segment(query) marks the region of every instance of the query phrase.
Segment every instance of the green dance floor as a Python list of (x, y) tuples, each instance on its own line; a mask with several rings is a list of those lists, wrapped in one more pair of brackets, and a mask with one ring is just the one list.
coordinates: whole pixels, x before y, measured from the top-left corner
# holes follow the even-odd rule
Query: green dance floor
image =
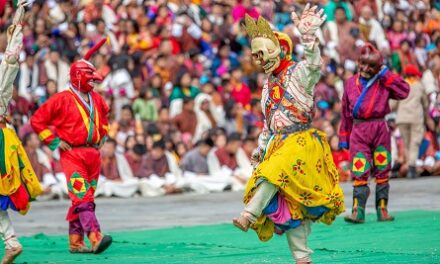
[[(202, 226), (182, 228), (183, 227), (155, 230), (148, 230), (113, 233), (114, 243), (108, 251), (100, 255), (87, 254), (87, 255), (69, 254), (67, 250), (67, 236), (47, 236), (43, 234), (20, 238), (24, 248), (24, 253), (17, 259), (16, 263), (195, 263), (241, 263), (293, 263), (285, 237), (276, 236), (271, 241), (263, 243), (258, 240), (254, 232), (243, 233), (229, 224)], [(396, 221), (392, 223), (377, 223), (374, 215), (367, 215), (367, 224), (361, 225), (346, 224), (342, 218), (338, 218), (333, 225), (329, 226), (318, 224), (313, 225), (313, 230), (310, 240), (310, 245), (314, 252), (313, 257), (314, 263), (440, 263), (440, 211), (410, 211), (395, 213)]]

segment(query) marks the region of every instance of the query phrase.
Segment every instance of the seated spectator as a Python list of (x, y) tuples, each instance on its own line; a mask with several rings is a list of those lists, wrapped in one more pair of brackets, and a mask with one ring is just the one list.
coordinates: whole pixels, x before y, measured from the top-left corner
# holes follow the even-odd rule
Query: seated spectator
[(23, 141), (24, 148), (27, 154), (31, 164), (43, 188), (43, 195), (38, 198), (41, 199), (52, 199), (57, 198), (61, 199), (63, 197), (61, 183), (56, 179), (51, 166), (49, 158), (45, 152), (40, 148), (40, 141), (38, 137), (34, 132), (29, 132), (31, 133), (26, 134)]
[(115, 112), (114, 112), (116, 119), (119, 119), (121, 115), (121, 110), (126, 104), (130, 104), (135, 95), (134, 85), (130, 75), (121, 59), (117, 57), (110, 61), (112, 70), (100, 85), (104, 90), (107, 94), (111, 95), (114, 99)]
[(339, 179), (342, 183), (343, 182), (350, 180), (350, 178), (349, 151), (345, 149), (341, 149), (338, 147), (339, 143), (338, 136), (334, 135), (330, 137), (329, 141), (332, 152), (333, 159), (338, 170), (339, 174)]
[(225, 183), (231, 184), (232, 190), (242, 190), (244, 187), (247, 180), (251, 175), (252, 168), (249, 162), (249, 167), (247, 166), (240, 167), (239, 165), (246, 163), (239, 159), (241, 159), (246, 156), (243, 151), (240, 154), (241, 146), (241, 135), (238, 133), (232, 133), (227, 139), (226, 145), (222, 148), (217, 148), (208, 156), (209, 173), (214, 176), (219, 178), (223, 178)]
[(401, 41), (401, 44), (399, 48), (395, 50), (391, 57), (391, 63), (393, 70), (394, 70), (399, 73), (403, 73), (403, 69), (408, 65), (417, 65), (417, 60), (411, 48), (411, 43), (406, 39), (405, 39)]
[(187, 72), (181, 72), (178, 76), (177, 85), (173, 89), (169, 99), (171, 103), (170, 104), (170, 116), (173, 117), (179, 115), (183, 110), (183, 104), (184, 98), (189, 98), (194, 99), (200, 92), (197, 87), (191, 85), (192, 81), (191, 75)]
[(126, 159), (129, 164), (132, 171), (134, 175), (138, 175), (139, 171), (141, 167), (143, 158), (146, 154), (146, 146), (142, 144), (136, 143), (133, 147), (127, 150), (124, 155)]
[(192, 190), (198, 193), (217, 192), (222, 191), (228, 186), (229, 182), (225, 181), (224, 177), (217, 177), (209, 174), (208, 155), (211, 151), (214, 146), (214, 142), (209, 138), (198, 141), (195, 147), (185, 155), (181, 162), (180, 166), (183, 172), (183, 176), (188, 187)]
[(251, 102), (251, 91), (249, 87), (243, 80), (243, 75), (242, 71), (240, 67), (236, 67), (238, 68), (233, 69), (231, 75), (231, 80), (232, 88), (231, 95), (233, 100), (239, 104), (244, 108), (248, 109), (250, 108), (248, 108)]
[(99, 180), (97, 189), (95, 194), (96, 196), (103, 195), (107, 197), (115, 196), (124, 198), (131, 197), (138, 191), (138, 180), (134, 177), (130, 166), (123, 154), (116, 152), (117, 142), (110, 138), (104, 144), (101, 149), (101, 174)]
[(110, 126), (109, 133), (109, 137), (114, 138), (117, 143), (119, 151), (123, 152), (123, 147), (128, 136), (134, 136), (143, 132), (143, 129), (141, 125), (137, 123), (134, 117), (134, 113), (130, 105), (123, 105), (121, 112), (121, 116), (119, 120), (113, 122)]
[(196, 97), (195, 102), (194, 111), (197, 117), (197, 124), (194, 137), (192, 142), (195, 142), (201, 139), (204, 133), (213, 128), (217, 127), (221, 118), (217, 113), (213, 104), (211, 96), (206, 94), (202, 93)]
[(192, 139), (194, 137), (197, 125), (197, 116), (194, 110), (194, 100), (191, 98), (185, 98), (183, 104), (183, 109), (181, 113), (174, 117), (172, 121), (174, 125), (183, 135), (186, 134), (190, 135)]
[(152, 94), (152, 90), (148, 88), (144, 87), (146, 88), (143, 88), (138, 98), (134, 101), (133, 105), (133, 109), (135, 116), (139, 117), (142, 121), (153, 122), (157, 121), (158, 117), (158, 112), (155, 101)]
[(180, 192), (183, 185), (181, 172), (175, 159), (171, 154), (165, 151), (165, 143), (162, 139), (153, 143), (152, 150), (143, 158), (141, 167), (136, 177), (140, 178), (140, 191), (142, 196), (158, 196)]
[(225, 128), (227, 133), (230, 134), (234, 132), (242, 133), (246, 132), (244, 130), (245, 125), (244, 122), (244, 111), (243, 107), (239, 104), (232, 100), (229, 100), (225, 105), (225, 123), (223, 127)]

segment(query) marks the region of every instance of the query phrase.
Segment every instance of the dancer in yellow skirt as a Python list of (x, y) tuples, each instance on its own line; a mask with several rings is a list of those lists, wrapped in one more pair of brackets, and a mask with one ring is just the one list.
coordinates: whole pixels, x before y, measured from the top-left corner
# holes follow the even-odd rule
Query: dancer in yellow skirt
[(8, 113), (8, 105), (12, 97), (14, 87), (13, 84), (19, 70), (19, 55), (22, 49), (23, 43), (22, 24), (25, 13), (26, 0), (19, 0), (17, 3), (17, 8), (11, 23), (6, 32), (7, 38), (6, 48), (0, 66), (0, 176), (0, 237), (4, 242), (5, 250), (1, 264), (7, 264), (12, 263), (22, 252), (22, 246), (16, 236), (8, 211), (12, 210), (17, 211), (23, 215), (27, 213), (30, 207), (30, 202), (43, 192), (37, 177), (27, 156), (23, 146), (14, 129), (11, 125)]
[(314, 88), (320, 77), (321, 59), (315, 32), (325, 20), (322, 9), (318, 12), (316, 6), (311, 8), (307, 4), (300, 18), (292, 12), (293, 22), (302, 35), (301, 39), (305, 50), (305, 59), (297, 63), (292, 61), (293, 44), (286, 34), (272, 31), (267, 21), (261, 17), (256, 21), (247, 16), (245, 20), (246, 31), (252, 40), (251, 46), (254, 59), (265, 71), (269, 76), (262, 93), (262, 104), (265, 116), (265, 128), (259, 139), (259, 146), (253, 156), (256, 166), (254, 172), (247, 185), (244, 197), (245, 208), (239, 217), (233, 220), (233, 224), (245, 232), (250, 227), (256, 231), (260, 240), (267, 241), (275, 234), (286, 234), (290, 249), (297, 263), (311, 263), (311, 250), (307, 245), (307, 239), (311, 231), (310, 223), (316, 221), (331, 224), (337, 215), (344, 211), (344, 199), (342, 190), (339, 185), (339, 177), (337, 169), (334, 164), (325, 133), (311, 127), (313, 112), (313, 98)]

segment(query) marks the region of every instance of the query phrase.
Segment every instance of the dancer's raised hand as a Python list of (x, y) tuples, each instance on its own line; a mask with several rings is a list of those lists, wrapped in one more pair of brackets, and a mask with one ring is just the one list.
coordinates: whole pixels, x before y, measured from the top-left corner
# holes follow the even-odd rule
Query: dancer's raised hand
[(307, 4), (300, 17), (293, 11), (291, 15), (291, 18), (295, 25), (298, 29), (302, 35), (314, 35), (318, 29), (326, 20), (326, 16), (323, 9), (317, 11), (318, 7), (316, 6), (310, 7), (310, 4)]
[(25, 12), (25, 8), (29, 3), (28, 4), (27, 0), (19, 0), (19, 1), (17, 5), (17, 9), (14, 16), (13, 20), (13, 24), (16, 25), (18, 25), (22, 23), (24, 16)]

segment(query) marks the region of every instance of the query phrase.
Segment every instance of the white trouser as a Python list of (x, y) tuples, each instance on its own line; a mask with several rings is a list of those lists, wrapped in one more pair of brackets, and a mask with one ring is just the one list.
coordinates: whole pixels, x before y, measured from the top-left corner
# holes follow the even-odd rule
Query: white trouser
[(137, 178), (129, 179), (123, 181), (119, 181), (107, 180), (104, 176), (100, 176), (96, 191), (95, 192), (95, 196), (99, 196), (102, 195), (106, 197), (116, 196), (117, 197), (128, 198), (133, 196), (138, 191), (139, 181)]
[[(290, 250), (294, 258), (298, 261), (310, 261), (310, 256), (312, 251), (307, 245), (307, 239), (311, 231), (311, 220), (304, 220), (301, 225), (296, 228), (286, 231), (287, 240), (289, 245)], [(260, 216), (265, 207), (267, 206), (278, 190), (276, 186), (264, 180), (258, 187), (254, 195), (250, 201), (245, 207), (245, 211), (251, 214), (250, 219), (249, 220), (253, 223), (255, 223), (256, 219)]]
[(276, 186), (266, 181), (262, 181), (259, 185), (254, 195), (245, 208), (245, 211), (251, 214), (251, 219), (248, 219), (253, 223), (255, 223), (257, 219), (262, 213), (265, 207), (269, 204), (271, 200), (277, 192), (278, 190)]
[(187, 186), (197, 193), (221, 192), (231, 183), (231, 177), (222, 175), (198, 175), (194, 173), (190, 172), (184, 172), (183, 177)]
[(313, 252), (307, 245), (307, 239), (311, 232), (311, 220), (303, 220), (301, 225), (293, 229), (286, 231), (286, 235), (290, 250), (294, 258), (298, 261), (300, 260), (306, 262), (311, 260), (311, 255)]
[(15, 236), (15, 233), (10, 219), (7, 211), (0, 210), (0, 234), (5, 244), (5, 249), (9, 249), (13, 248), (22, 247)]
[(147, 178), (143, 178), (139, 180), (139, 189), (142, 196), (147, 197), (162, 196), (166, 194), (164, 187), (166, 185), (172, 185), (177, 188), (183, 188), (184, 184), (183, 180), (177, 178), (174, 174), (170, 173), (166, 173), (164, 178), (154, 174)]

